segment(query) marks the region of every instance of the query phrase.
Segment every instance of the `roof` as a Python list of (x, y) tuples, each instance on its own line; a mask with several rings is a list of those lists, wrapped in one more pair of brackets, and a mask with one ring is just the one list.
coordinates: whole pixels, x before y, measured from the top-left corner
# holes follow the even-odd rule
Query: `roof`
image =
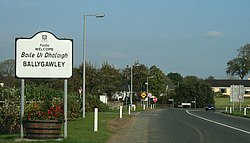
[(244, 85), (246, 87), (250, 87), (250, 80), (204, 80), (213, 87), (230, 87), (232, 85)]

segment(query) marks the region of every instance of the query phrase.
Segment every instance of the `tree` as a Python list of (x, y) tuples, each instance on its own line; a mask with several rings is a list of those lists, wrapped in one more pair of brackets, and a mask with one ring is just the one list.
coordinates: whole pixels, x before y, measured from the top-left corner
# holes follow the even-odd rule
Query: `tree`
[(180, 75), (182, 74), (177, 73), (173, 73), (171, 72), (166, 76), (176, 85), (178, 85), (181, 81), (182, 83), (183, 77)]
[(99, 90), (97, 85), (99, 84), (100, 80), (98, 77), (98, 68), (93, 65), (94, 64), (88, 63), (86, 65), (86, 93), (89, 93), (93, 95), (98, 94), (98, 90)]
[(108, 97), (111, 97), (113, 93), (115, 93), (117, 91), (121, 91), (121, 74), (118, 69), (114, 69), (116, 68), (112, 66), (105, 62), (106, 63), (103, 63), (101, 68), (98, 71), (98, 75), (99, 83), (96, 83), (97, 89), (100, 90), (100, 93), (104, 93), (107, 94)]
[(180, 83), (179, 86), (176, 87), (175, 92), (176, 90), (175, 100), (176, 104), (180, 104), (184, 102), (187, 103), (187, 102), (196, 101), (196, 106), (200, 108), (205, 106), (206, 104), (210, 103), (214, 103), (214, 99), (213, 97), (214, 95), (211, 89), (211, 86), (205, 82), (205, 81), (194, 76), (188, 76), (183, 79), (183, 82)]
[(13, 59), (8, 59), (10, 60), (6, 60), (0, 63), (0, 74), (3, 76), (14, 76), (15, 72), (15, 60)]
[(151, 78), (149, 78), (149, 84), (150, 90), (154, 96), (158, 96), (159, 98), (159, 95), (166, 92), (166, 88), (168, 84), (169, 82), (170, 84), (170, 82), (164, 73), (158, 68), (154, 65), (155, 66), (150, 67), (150, 74)]
[[(149, 75), (149, 71), (148, 67), (143, 64), (135, 63), (135, 65), (133, 67), (133, 92), (137, 93), (138, 95), (142, 92), (146, 91), (146, 85), (145, 83), (147, 82), (147, 78)], [(129, 83), (130, 85), (130, 82)]]
[(242, 79), (246, 76), (247, 76), (250, 70), (250, 44), (246, 44), (246, 45), (237, 50), (239, 52), (237, 57), (227, 62), (227, 67), (226, 72), (228, 75), (235, 76), (235, 75), (239, 76), (240, 79)]
[(10, 60), (6, 60), (2, 62), (0, 62), (0, 78), (1, 82), (4, 82), (5, 83), (4, 86), (13, 87), (18, 85), (19, 84), (17, 79), (15, 79), (15, 60), (13, 59), (8, 59)]
[(248, 74), (249, 68), (245, 66), (244, 65), (244, 59), (243, 59), (239, 57), (238, 57), (236, 58), (235, 58), (231, 60), (227, 63), (227, 68), (226, 72), (227, 74), (232, 76), (237, 75), (241, 78), (239, 79), (242, 79)]

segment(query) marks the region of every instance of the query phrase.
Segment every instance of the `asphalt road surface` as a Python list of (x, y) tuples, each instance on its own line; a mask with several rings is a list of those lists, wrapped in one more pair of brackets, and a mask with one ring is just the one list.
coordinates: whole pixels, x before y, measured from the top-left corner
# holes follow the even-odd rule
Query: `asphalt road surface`
[(250, 119), (228, 116), (217, 112), (211, 111), (180, 109), (169, 108), (167, 109), (161, 109), (153, 110), (142, 112), (137, 115), (131, 120), (129, 125), (125, 128), (116, 133), (109, 141), (111, 143), (176, 143), (250, 143)]

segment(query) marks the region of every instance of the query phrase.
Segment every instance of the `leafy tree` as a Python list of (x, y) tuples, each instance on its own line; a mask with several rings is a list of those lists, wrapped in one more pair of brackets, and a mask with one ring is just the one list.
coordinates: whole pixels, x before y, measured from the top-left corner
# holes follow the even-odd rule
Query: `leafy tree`
[(205, 82), (205, 81), (194, 76), (188, 76), (183, 79), (183, 82), (180, 83), (179, 86), (176, 87), (175, 92), (176, 90), (175, 100), (176, 104), (180, 104), (183, 102), (187, 103), (188, 101), (189, 103), (192, 101), (196, 100), (196, 103), (197, 107), (203, 107), (207, 104), (210, 103), (214, 103), (214, 99), (213, 97), (214, 95), (211, 89), (211, 86)]
[[(99, 82), (98, 73), (98, 68), (94, 66), (94, 65), (89, 62), (88, 64), (87, 62), (85, 67), (86, 73), (86, 78), (85, 76), (86, 84), (85, 82), (86, 89), (86, 93), (89, 94), (98, 94), (98, 90), (99, 90), (97, 85), (101, 82)], [(82, 75), (83, 75), (82, 72), (82, 66), (81, 64), (80, 69), (81, 72), (79, 72), (81, 79), (80, 77), (81, 81), (80, 80), (81, 85), (80, 88), (82, 88), (82, 78), (83, 80)]]
[(227, 67), (228, 65), (226, 72), (227, 74), (232, 76), (237, 75), (241, 78), (239, 79), (243, 79), (248, 73), (248, 69), (249, 71), (248, 67), (244, 66), (244, 64), (245, 60), (239, 57), (238, 57), (236, 58), (235, 58), (231, 60), (227, 63)]
[(3, 75), (6, 76), (14, 76), (15, 72), (15, 60), (13, 59), (8, 59), (10, 60), (6, 60), (0, 63), (0, 73), (3, 77)]
[(178, 85), (181, 81), (182, 83), (183, 77), (180, 75), (182, 74), (176, 73), (174, 73), (170, 72), (167, 76), (171, 81), (172, 79), (172, 82), (176, 85)]
[(79, 88), (82, 88), (82, 73), (80, 69), (76, 67), (73, 67), (73, 71), (72, 76), (68, 81), (68, 90), (71, 92), (79, 94)]
[(242, 79), (246, 76), (247, 76), (250, 70), (250, 44), (246, 44), (246, 45), (237, 50), (239, 52), (237, 57), (227, 62), (227, 67), (226, 72), (228, 75), (235, 76), (235, 75), (239, 76), (240, 79)]
[(207, 76), (207, 80), (214, 80), (216, 78), (212, 76), (209, 76), (208, 78)]
[(168, 84), (168, 82), (170, 82), (163, 72), (158, 68), (154, 65), (155, 66), (150, 67), (150, 72), (151, 78), (149, 78), (149, 83), (150, 91), (152, 91), (153, 95), (157, 96), (158, 98), (161, 93), (165, 93), (166, 92), (166, 88)]
[(122, 90), (121, 89), (121, 74), (118, 69), (116, 69), (112, 66), (107, 63), (103, 63), (102, 67), (98, 70), (98, 77), (99, 81), (98, 82), (95, 86), (97, 86), (97, 89), (101, 91), (100, 92), (102, 95), (103, 93), (107, 94), (107, 96), (111, 97), (114, 92)]
[(14, 76), (15, 74), (15, 60), (13, 59), (8, 59), (10, 60), (6, 60), (2, 62), (0, 62), (0, 79), (2, 83), (3, 81), (4, 85), (4, 86), (13, 87), (18, 85), (19, 84), (17, 78), (16, 80)]
[[(145, 84), (147, 81), (147, 77), (151, 75), (149, 75), (149, 70), (147, 66), (143, 65), (144, 64), (135, 63), (135, 65), (133, 67), (133, 92), (137, 93), (137, 95), (140, 95), (141, 92), (146, 91), (146, 84)], [(129, 83), (130, 85), (130, 82)]]

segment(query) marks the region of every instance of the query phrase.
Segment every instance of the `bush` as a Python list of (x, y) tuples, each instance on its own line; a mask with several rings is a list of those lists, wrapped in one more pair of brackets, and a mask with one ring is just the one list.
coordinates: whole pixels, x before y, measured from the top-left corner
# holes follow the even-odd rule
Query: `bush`
[(79, 94), (69, 94), (68, 97), (68, 105), (67, 103), (68, 107), (67, 105), (68, 109), (68, 118), (73, 119), (77, 118), (81, 116), (81, 109), (82, 105), (81, 98), (80, 99)]
[(9, 102), (9, 103), (2, 107), (0, 107), (0, 132), (3, 133), (11, 133), (16, 131), (19, 130), (20, 124), (19, 125), (20, 119), (20, 107), (17, 103), (13, 102)]
[(94, 108), (98, 108), (98, 111), (103, 112), (108, 111), (110, 109), (109, 106), (100, 101), (100, 99), (96, 96), (92, 95), (88, 95), (87, 97), (86, 95), (86, 111), (89, 112), (93, 112), (94, 110)]
[(219, 98), (223, 98), (230, 97), (230, 95), (224, 95), (222, 92), (218, 91), (220, 92), (215, 92), (214, 95), (214, 97)]
[(55, 98), (63, 98), (63, 93), (64, 95), (63, 91), (52, 89), (54, 88), (49, 87), (49, 85), (44, 84), (44, 85), (28, 84), (26, 84), (25, 89), (25, 96), (27, 101), (32, 101), (32, 100), (36, 101), (40, 101), (43, 100), (44, 96), (47, 100), (51, 100)]

